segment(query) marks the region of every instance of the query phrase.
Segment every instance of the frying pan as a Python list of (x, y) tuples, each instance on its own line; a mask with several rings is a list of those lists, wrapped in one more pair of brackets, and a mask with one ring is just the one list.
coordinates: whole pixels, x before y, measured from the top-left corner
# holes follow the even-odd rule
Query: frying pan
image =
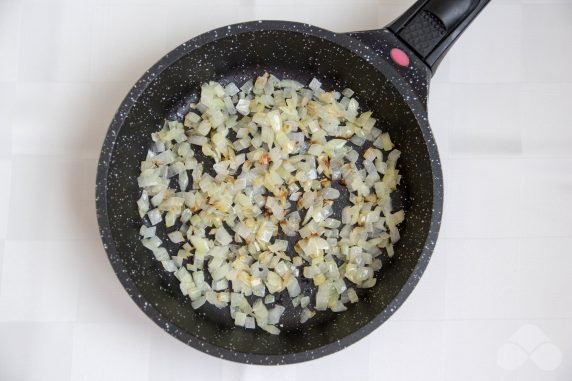
[[(279, 21), (259, 21), (226, 26), (193, 38), (169, 53), (143, 75), (123, 101), (112, 122), (103, 144), (97, 173), (96, 202), (101, 237), (114, 270), (126, 290), (139, 307), (164, 330), (192, 347), (215, 356), (244, 363), (269, 364), (295, 363), (331, 354), (359, 340), (387, 320), (412, 292), (428, 263), (438, 235), (443, 201), (442, 173), (437, 149), (428, 123), (427, 100), (429, 81), (447, 50), (489, 1), (487, 0), (423, 0), (416, 3), (385, 29), (344, 34), (335, 33), (307, 24)], [(226, 84), (232, 81), (239, 85), (265, 71), (306, 84), (316, 76), (326, 90), (351, 88), (363, 109), (373, 111), (379, 127), (388, 132), (402, 153), (399, 167), (402, 180), (399, 194), (394, 201), (405, 210), (406, 218), (401, 228), (402, 240), (395, 246), (395, 257), (385, 259), (375, 287), (363, 292), (359, 301), (341, 314), (322, 312), (302, 326), (298, 321), (299, 311), (289, 308), (283, 317), (282, 333), (276, 337), (260, 330), (246, 330), (234, 326), (228, 310), (206, 305), (194, 312), (189, 299), (183, 296), (173, 275), (167, 272), (139, 242), (138, 230), (141, 223), (136, 204), (140, 194), (136, 179), (150, 143), (150, 134), (160, 129), (165, 118), (182, 118), (187, 111), (188, 103), (197, 99), (202, 83), (213, 80)], [(337, 219), (345, 201), (341, 198), (335, 209)], [(285, 305), (289, 302), (288, 295), (281, 295), (278, 300)]]

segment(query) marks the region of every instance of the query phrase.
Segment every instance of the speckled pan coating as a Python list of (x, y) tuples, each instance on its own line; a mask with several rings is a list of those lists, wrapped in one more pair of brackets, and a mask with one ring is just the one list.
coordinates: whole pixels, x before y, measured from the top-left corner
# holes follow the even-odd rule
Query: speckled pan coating
[[(391, 33), (384, 31), (361, 32), (352, 36), (334, 33), (306, 24), (277, 21), (259, 21), (223, 27), (192, 39), (169, 53), (143, 75), (123, 101), (111, 124), (103, 145), (97, 173), (96, 202), (101, 237), (114, 270), (130, 296), (145, 313), (167, 332), (191, 346), (211, 355), (238, 362), (260, 364), (284, 364), (310, 360), (338, 351), (365, 336), (389, 318), (413, 290), (428, 263), (438, 235), (443, 201), (442, 175), (437, 149), (427, 120), (426, 101), (430, 71), (403, 46), (413, 60), (408, 68), (395, 68), (389, 57), (390, 47), (401, 46)], [(164, 270), (140, 244), (137, 233), (140, 223), (135, 202), (139, 194), (136, 182), (139, 163), (145, 157), (150, 133), (159, 129), (165, 117), (181, 117), (185, 111), (184, 102), (197, 96), (201, 83), (210, 80), (241, 82), (265, 70), (286, 78), (294, 78), (307, 83), (314, 75), (322, 80), (326, 88), (353, 87), (359, 101), (379, 118), (379, 126), (388, 131), (403, 153), (400, 168), (403, 177), (399, 201), (406, 211), (406, 218), (394, 260), (385, 262), (376, 287), (363, 293), (361, 301), (342, 314), (321, 313), (305, 325), (297, 324), (293, 315), (286, 317), (283, 332), (280, 336), (234, 327), (226, 311), (208, 307), (195, 312), (190, 306), (190, 301), (181, 294), (176, 279)]]

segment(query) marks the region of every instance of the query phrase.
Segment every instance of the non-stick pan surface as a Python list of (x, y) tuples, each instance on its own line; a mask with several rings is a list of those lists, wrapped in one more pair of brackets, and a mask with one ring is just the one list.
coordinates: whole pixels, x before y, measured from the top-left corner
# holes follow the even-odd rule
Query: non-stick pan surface
[[(424, 100), (430, 71), (410, 48), (401, 47), (415, 61), (407, 68), (396, 67), (390, 60), (390, 45), (400, 43), (389, 31), (377, 39), (378, 47), (385, 44), (387, 49), (375, 51), (355, 38), (303, 24), (284, 22), (253, 22), (221, 28), (192, 39), (164, 57), (141, 78), (122, 103), (111, 125), (104, 143), (98, 168), (96, 198), (98, 217), (102, 239), (114, 269), (126, 290), (143, 311), (165, 330), (182, 341), (204, 352), (235, 361), (265, 364), (300, 362), (332, 353), (360, 339), (382, 323), (398, 308), (416, 285), (427, 264), (436, 240), (442, 209), (442, 181), (438, 153), (428, 125)], [(138, 232), (141, 221), (136, 206), (140, 191), (136, 185), (140, 161), (145, 159), (151, 133), (160, 129), (165, 118), (182, 118), (186, 112), (185, 105), (197, 96), (202, 83), (213, 80), (225, 83), (233, 81), (239, 84), (264, 72), (306, 83), (317, 76), (327, 89), (353, 88), (362, 108), (374, 111), (379, 127), (389, 132), (402, 154), (400, 161), (401, 187), (395, 201), (405, 209), (406, 219), (401, 229), (402, 239), (395, 248), (396, 254), (392, 260), (385, 258), (377, 286), (363, 293), (360, 301), (341, 314), (322, 312), (302, 326), (298, 319), (299, 311), (285, 313), (279, 337), (259, 330), (245, 330), (235, 326), (227, 310), (205, 305), (196, 312), (191, 308), (189, 299), (181, 294), (177, 280), (160, 265), (139, 242)], [(344, 195), (334, 210), (339, 214), (344, 205)], [(286, 292), (281, 303), (290, 303)], [(412, 79), (417, 79), (418, 86), (411, 86)]]

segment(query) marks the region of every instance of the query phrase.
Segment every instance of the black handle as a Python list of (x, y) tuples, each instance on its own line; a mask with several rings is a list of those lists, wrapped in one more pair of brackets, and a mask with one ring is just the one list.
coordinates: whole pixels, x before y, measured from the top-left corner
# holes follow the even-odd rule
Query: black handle
[(491, 0), (419, 0), (401, 16), (389, 25), (388, 29), (413, 50), (429, 67), (433, 74), (449, 49), (466, 28), (488, 3)]

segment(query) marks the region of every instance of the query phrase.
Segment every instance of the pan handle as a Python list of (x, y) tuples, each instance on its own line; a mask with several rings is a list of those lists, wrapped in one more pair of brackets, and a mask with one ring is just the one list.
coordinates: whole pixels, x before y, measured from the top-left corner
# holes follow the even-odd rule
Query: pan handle
[(447, 52), (457, 39), (474, 19), (491, 0), (419, 0), (402, 15), (386, 27), (420, 57), (434, 73)]

